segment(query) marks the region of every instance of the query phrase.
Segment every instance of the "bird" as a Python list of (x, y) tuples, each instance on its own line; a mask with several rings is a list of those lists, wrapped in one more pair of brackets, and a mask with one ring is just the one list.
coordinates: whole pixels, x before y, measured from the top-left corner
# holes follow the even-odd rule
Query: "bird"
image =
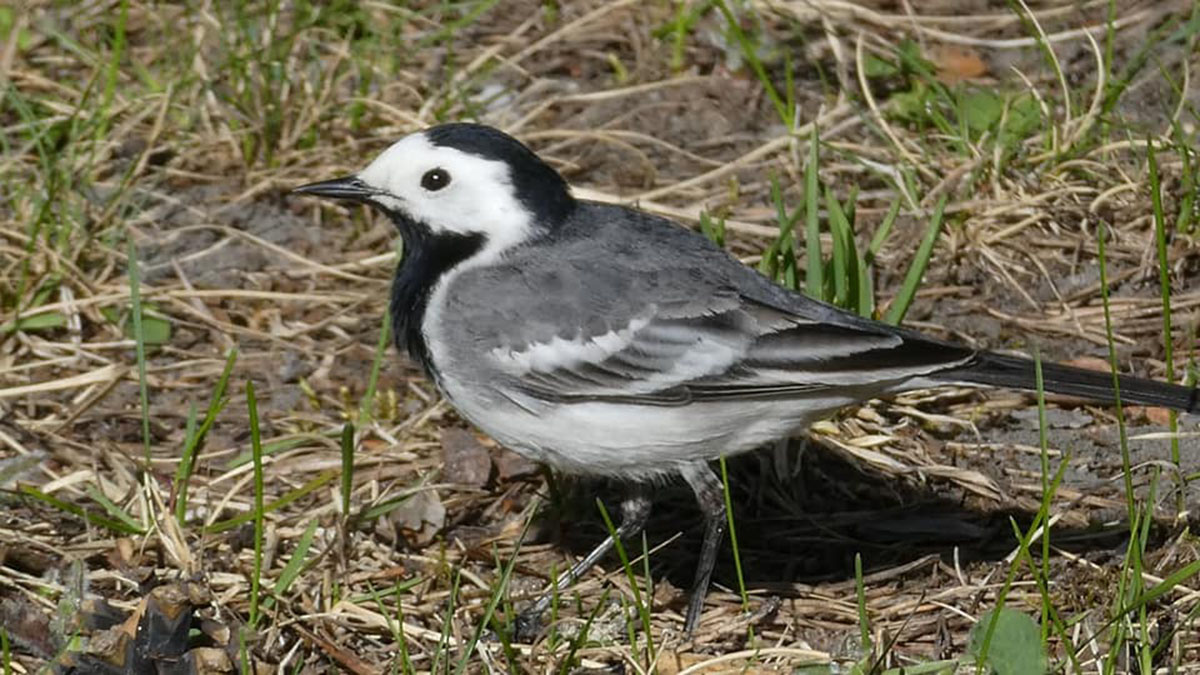
[[(296, 193), (369, 205), (392, 221), (404, 245), (392, 284), (389, 309), (395, 343), (417, 362), (460, 416), (509, 449), (563, 473), (611, 478), (626, 486), (618, 527), (518, 617), (528, 628), (548, 607), (554, 592), (564, 590), (612, 549), (616, 541), (639, 534), (650, 515), (654, 489), (664, 481), (682, 479), (693, 491), (704, 521), (701, 548), (682, 631), (691, 636), (698, 625), (727, 518), (723, 487), (709, 463), (797, 434), (841, 408), (903, 391), (949, 385), (1036, 390), (1034, 360), (958, 344), (848, 312), (772, 282), (702, 235), (674, 221), (631, 207), (577, 199), (560, 173), (517, 139), (491, 126), (456, 121), (404, 135), (356, 174), (297, 186)], [(1198, 389), (1124, 375), (1113, 375), (1052, 363), (1041, 364), (1044, 391), (1106, 403), (1121, 402), (1198, 413)]]

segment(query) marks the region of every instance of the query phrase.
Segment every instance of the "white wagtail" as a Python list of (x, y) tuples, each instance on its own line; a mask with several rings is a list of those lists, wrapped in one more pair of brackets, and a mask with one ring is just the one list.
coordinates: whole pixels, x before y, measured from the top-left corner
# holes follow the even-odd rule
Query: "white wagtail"
[[(507, 447), (564, 472), (619, 478), (631, 485), (616, 535), (625, 538), (642, 530), (651, 506), (647, 486), (664, 477), (681, 476), (692, 488), (705, 517), (702, 550), (685, 620), (686, 634), (696, 628), (726, 520), (722, 486), (707, 462), (749, 450), (797, 432), (839, 408), (882, 395), (945, 384), (1034, 389), (1033, 361), (956, 345), (852, 314), (775, 285), (700, 235), (673, 222), (632, 208), (577, 200), (562, 177), (520, 142), (492, 127), (448, 123), (403, 137), (356, 175), (304, 185), (297, 192), (364, 203), (384, 212), (400, 231), (405, 247), (393, 284), (390, 308), (396, 342), (418, 361), (461, 415)], [(1119, 378), (1120, 397), (1123, 402), (1198, 412), (1198, 390), (1134, 377)], [(1112, 376), (1055, 364), (1043, 364), (1044, 390), (1107, 402), (1114, 400)], [(561, 591), (612, 548), (611, 536), (558, 580)], [(549, 605), (549, 592), (527, 614), (535, 617)]]

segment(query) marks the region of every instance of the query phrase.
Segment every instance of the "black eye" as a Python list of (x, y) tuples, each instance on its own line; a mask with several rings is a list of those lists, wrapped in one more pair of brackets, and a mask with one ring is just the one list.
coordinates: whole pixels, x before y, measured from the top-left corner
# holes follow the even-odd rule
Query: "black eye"
[(426, 172), (422, 177), (421, 182), (421, 187), (429, 191), (437, 191), (447, 186), (451, 180), (449, 173), (443, 169), (439, 168), (435, 168)]

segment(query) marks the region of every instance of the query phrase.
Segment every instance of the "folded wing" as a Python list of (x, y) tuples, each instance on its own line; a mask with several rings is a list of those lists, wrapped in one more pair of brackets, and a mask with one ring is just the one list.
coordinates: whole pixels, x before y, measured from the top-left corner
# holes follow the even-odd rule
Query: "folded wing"
[(527, 394), (552, 401), (608, 400), (651, 405), (681, 405), (695, 400), (785, 398), (828, 388), (862, 388), (867, 395), (888, 390), (893, 384), (967, 363), (973, 352), (871, 326), (839, 325), (807, 318), (727, 292), (714, 295), (704, 308), (693, 302), (673, 306), (653, 306), (623, 324), (600, 332), (562, 336), (517, 347), (497, 348), (488, 355), (500, 369), (515, 379)]

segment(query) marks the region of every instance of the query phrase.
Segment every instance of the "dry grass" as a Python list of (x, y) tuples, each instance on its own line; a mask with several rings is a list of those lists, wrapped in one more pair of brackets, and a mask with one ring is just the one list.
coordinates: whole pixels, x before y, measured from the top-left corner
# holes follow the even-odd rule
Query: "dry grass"
[[(562, 601), (553, 631), (529, 646), (472, 638), (496, 596), (505, 617), (601, 535), (590, 492), (544, 475), (463, 426), (412, 365), (386, 351), (372, 397), (367, 397), (394, 258), (390, 225), (365, 213), (288, 198), (287, 187), (348, 172), (403, 133), (440, 120), (477, 118), (517, 133), (566, 174), (582, 196), (631, 202), (690, 222), (704, 212), (726, 216), (731, 250), (753, 263), (777, 232), (768, 176), (776, 174), (799, 205), (806, 146), (815, 127), (823, 141), (820, 179), (843, 197), (858, 186), (858, 237), (865, 243), (895, 198), (903, 213), (877, 260), (878, 296), (891, 298), (938, 197), (948, 196), (947, 223), (908, 323), (945, 336), (999, 349), (1039, 344), (1047, 358), (1103, 357), (1106, 344), (1095, 234), (1106, 223), (1115, 340), (1123, 366), (1159, 378), (1165, 370), (1146, 144), (1156, 144), (1169, 222), (1190, 206), (1187, 157), (1196, 134), (1193, 37), (1174, 43), (1154, 31), (1188, 20), (1189, 2), (1120, 2), (1110, 23), (1107, 2), (1036, 5), (1024, 21), (1004, 2), (920, 2), (764, 1), (740, 12), (768, 80), (782, 87), (786, 62), (794, 69), (795, 124), (783, 124), (764, 86), (712, 8), (675, 33), (668, 27), (693, 6), (630, 2), (350, 5), (312, 20), (309, 7), (164, 6), (132, 2), (33, 3), (0, 12), (3, 145), (0, 216), (0, 469), (6, 505), (0, 528), (0, 594), (14, 672), (31, 672), (54, 660), (86, 626), (78, 607), (90, 597), (132, 612), (159, 585), (191, 580), (205, 593), (190, 600), (232, 658), (250, 613), (254, 497), (245, 383), (254, 381), (266, 450), (262, 617), (246, 639), (256, 663), (288, 672), (486, 671), (609, 668), (666, 673), (855, 664), (866, 672), (963, 655), (970, 629), (1015, 572), (1007, 604), (1036, 614), (1047, 597), (1070, 631), (1047, 639), (1060, 669), (1133, 671), (1142, 644), (1162, 644), (1153, 665), (1197, 672), (1196, 582), (1177, 578), (1146, 608), (1113, 621), (1129, 530), (1112, 412), (1071, 406), (1051, 412), (1052, 459), (1073, 458), (1051, 503), (1053, 555), (1043, 590), (1034, 567), (1015, 561), (1012, 522), (1027, 528), (1043, 497), (1037, 430), (1025, 395), (939, 390), (871, 404), (816, 427), (810, 439), (731, 461), (731, 484), (751, 611), (744, 615), (731, 563), (721, 562), (708, 606), (698, 636), (680, 642), (681, 613), (699, 536), (687, 494), (666, 496), (649, 531), (653, 654), (640, 632), (631, 644), (628, 576), (614, 563), (588, 576)], [(1198, 448), (1194, 424), (1184, 429), (1182, 466), (1172, 465), (1159, 411), (1135, 411), (1132, 474), (1152, 525), (1140, 536), (1149, 586), (1200, 560), (1186, 509)], [(1042, 120), (1006, 145), (896, 114), (910, 81), (899, 74), (867, 76), (905, 41), (940, 68), (939, 78), (1026, 96)], [(1195, 345), (1200, 251), (1192, 228), (1168, 242), (1178, 374)], [(202, 420), (231, 349), (237, 347), (227, 398), (196, 459), (181, 523), (175, 478), (192, 405)], [(171, 334), (147, 352), (148, 445), (145, 449), (131, 313), (128, 244), (137, 247), (145, 321)], [(358, 422), (348, 514), (343, 511), (339, 437), (346, 422)], [(861, 646), (853, 560), (860, 552), (873, 653)], [(28, 487), (99, 516), (130, 519), (124, 534), (31, 496)], [(1146, 45), (1159, 46), (1112, 106), (1108, 89)], [(312, 542), (287, 589), (273, 590), (311, 527)], [(513, 580), (496, 593), (510, 560)]]

